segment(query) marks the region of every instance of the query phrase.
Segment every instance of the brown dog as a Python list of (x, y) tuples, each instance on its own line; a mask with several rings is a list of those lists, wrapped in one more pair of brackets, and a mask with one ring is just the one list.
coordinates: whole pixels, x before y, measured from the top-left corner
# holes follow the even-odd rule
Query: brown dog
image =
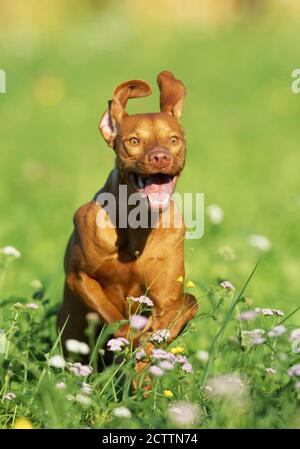
[[(124, 111), (128, 99), (148, 96), (152, 91), (148, 83), (138, 80), (124, 82), (116, 87), (111, 101), (99, 124), (99, 128), (105, 140), (116, 152), (116, 163), (105, 184), (92, 201), (79, 208), (74, 217), (74, 230), (66, 250), (65, 263), (66, 280), (65, 284), (64, 301), (58, 316), (58, 327), (62, 328), (66, 324), (63, 334), (63, 341), (69, 338), (83, 340), (86, 326), (86, 314), (91, 311), (97, 312), (104, 323), (114, 323), (129, 318), (128, 296), (137, 297), (146, 293), (154, 303), (151, 316), (148, 321), (147, 332), (154, 332), (161, 329), (168, 329), (170, 333), (169, 343), (174, 339), (185, 325), (197, 313), (197, 302), (192, 295), (183, 293), (183, 283), (177, 279), (184, 276), (184, 256), (183, 245), (185, 229), (182, 219), (179, 226), (172, 225), (174, 217), (179, 214), (174, 203), (170, 198), (178, 177), (184, 168), (186, 148), (183, 130), (179, 121), (182, 112), (185, 88), (182, 82), (175, 79), (171, 72), (164, 71), (158, 75), (161, 113), (153, 113), (129, 115)], [(157, 219), (156, 226), (151, 228), (135, 228), (119, 224), (124, 218), (119, 210), (114, 220), (108, 212), (104, 214), (110, 227), (99, 226), (98, 218), (105, 205), (98, 199), (100, 193), (110, 193), (119, 201), (119, 185), (127, 186), (127, 196), (133, 193), (139, 194), (147, 208), (148, 212), (156, 211)], [(114, 333), (118, 337), (127, 337), (129, 324), (124, 324)], [(171, 226), (166, 228), (162, 226), (163, 219), (167, 211), (171, 216)]]

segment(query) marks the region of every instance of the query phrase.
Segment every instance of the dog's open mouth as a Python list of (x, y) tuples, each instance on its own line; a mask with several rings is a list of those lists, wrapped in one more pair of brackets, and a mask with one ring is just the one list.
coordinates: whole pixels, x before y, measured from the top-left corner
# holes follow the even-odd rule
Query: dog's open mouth
[(168, 205), (172, 194), (175, 188), (178, 176), (173, 176), (161, 173), (158, 173), (145, 176), (139, 175), (136, 173), (132, 173), (130, 176), (132, 182), (136, 190), (144, 197), (148, 197), (151, 208), (160, 209), (165, 209)]

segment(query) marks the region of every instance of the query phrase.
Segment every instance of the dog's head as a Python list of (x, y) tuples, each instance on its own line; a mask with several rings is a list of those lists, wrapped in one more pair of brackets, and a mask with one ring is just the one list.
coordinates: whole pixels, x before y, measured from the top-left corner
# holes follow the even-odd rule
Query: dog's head
[(109, 103), (108, 109), (103, 115), (99, 124), (99, 128), (105, 140), (116, 152), (118, 168), (122, 181), (127, 183), (130, 192), (138, 192), (143, 196), (148, 196), (150, 208), (161, 209), (167, 207), (178, 178), (184, 167), (186, 148), (183, 129), (179, 122), (183, 107), (183, 100), (186, 92), (183, 83), (175, 78), (171, 72), (165, 71), (158, 75), (157, 80), (160, 91), (160, 106), (161, 112), (141, 114), (128, 115), (125, 110), (128, 99), (148, 96), (151, 92), (151, 86), (144, 81), (138, 80), (123, 82), (115, 88), (112, 99)]

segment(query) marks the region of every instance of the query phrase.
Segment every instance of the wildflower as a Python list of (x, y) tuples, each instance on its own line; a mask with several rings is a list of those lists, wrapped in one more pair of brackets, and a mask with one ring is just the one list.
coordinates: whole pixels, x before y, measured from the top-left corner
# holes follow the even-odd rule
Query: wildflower
[(117, 352), (122, 350), (125, 345), (129, 344), (129, 341), (126, 339), (122, 337), (118, 338), (112, 339), (110, 339), (107, 344), (109, 350), (113, 352)]
[(273, 309), (273, 313), (278, 316), (283, 316), (285, 315), (283, 311), (279, 309)]
[(241, 379), (237, 375), (233, 373), (234, 374), (223, 374), (209, 380), (207, 385), (211, 387), (213, 395), (220, 398), (227, 398), (233, 400), (241, 399), (245, 392), (245, 388), (243, 383)]
[(183, 276), (179, 276), (177, 279), (178, 282), (183, 283), (184, 281), (184, 280)]
[(207, 362), (209, 358), (209, 353), (207, 351), (203, 350), (199, 350), (196, 354), (197, 359), (201, 361), (202, 362)]
[(288, 374), (290, 377), (295, 376), (300, 376), (300, 363), (298, 364), (296, 364), (289, 368), (288, 373)]
[(13, 392), (9, 392), (5, 394), (3, 398), (5, 400), (11, 401), (12, 400), (16, 398), (16, 396)]
[(112, 414), (116, 417), (123, 418), (131, 418), (132, 414), (130, 410), (126, 407), (122, 406), (123, 407), (117, 407), (112, 410)]
[(85, 395), (81, 394), (76, 394), (75, 399), (78, 402), (85, 406), (90, 406), (92, 402), (91, 398)]
[(282, 335), (286, 332), (286, 327), (282, 325), (277, 325), (279, 326), (276, 326), (269, 331), (268, 334), (269, 337), (278, 337)]
[(168, 360), (172, 362), (176, 360), (175, 355), (163, 349), (159, 349), (155, 348), (152, 351), (152, 357), (159, 360)]
[(255, 235), (255, 234), (249, 236), (248, 241), (249, 245), (263, 252), (268, 252), (271, 248), (272, 245), (269, 239), (266, 237), (262, 235)]
[(82, 365), (81, 363), (77, 362), (74, 363), (69, 363), (69, 368), (70, 372), (71, 372), (77, 376), (80, 376), (85, 377), (91, 374), (93, 370), (91, 369), (93, 368), (87, 365)]
[(7, 339), (5, 333), (6, 332), (2, 329), (0, 329), (0, 354), (6, 352), (7, 343)]
[(151, 341), (155, 342), (160, 343), (167, 340), (170, 336), (170, 333), (168, 329), (161, 329), (163, 330), (159, 330), (154, 333), (151, 338)]
[(188, 361), (186, 357), (186, 356), (181, 355), (177, 355), (175, 359), (176, 361), (177, 362), (181, 364), (185, 364), (189, 362)]
[(171, 422), (178, 427), (188, 427), (196, 424), (199, 420), (200, 416), (200, 412), (199, 407), (195, 404), (183, 401), (178, 401), (180, 402), (175, 403), (169, 408), (168, 413), (168, 417)]
[(234, 291), (235, 291), (235, 287), (234, 286), (230, 281), (226, 280), (225, 280), (221, 282), (220, 285), (222, 288), (227, 289)]
[(257, 313), (254, 311), (244, 311), (237, 315), (237, 320), (244, 321), (248, 321), (255, 320), (257, 316)]
[(30, 303), (25, 306), (29, 309), (35, 310), (39, 308), (39, 305), (38, 305), (34, 303)]
[(151, 366), (149, 369), (149, 373), (154, 376), (156, 377), (160, 377), (163, 376), (164, 372), (164, 370), (157, 366)]
[(0, 249), (0, 252), (5, 255), (8, 256), (10, 256), (14, 258), (19, 258), (21, 257), (21, 253), (15, 248), (12, 246), (5, 246), (5, 247)]
[(263, 308), (261, 311), (262, 314), (266, 316), (273, 316), (273, 310), (269, 308)]
[(223, 220), (224, 216), (224, 212), (222, 208), (218, 205), (214, 204), (210, 204), (206, 209), (207, 214), (209, 219), (211, 223), (215, 225), (220, 224)]
[(300, 339), (300, 329), (294, 329), (290, 335), (289, 340), (291, 342), (293, 342), (299, 339)]
[(148, 305), (146, 306), (152, 307), (154, 305), (152, 300), (146, 296), (144, 295), (143, 295), (139, 297), (129, 297), (128, 299), (129, 303), (130, 301), (135, 302), (139, 302), (137, 303)]
[(189, 279), (186, 285), (187, 288), (194, 288), (195, 286), (194, 282), (190, 280)]
[(167, 360), (162, 360), (164, 361), (160, 362), (159, 367), (164, 370), (172, 370), (174, 367), (173, 363), (171, 363), (171, 362)]
[(66, 349), (70, 352), (77, 354), (80, 354), (85, 355), (89, 354), (90, 350), (89, 346), (84, 342), (81, 342), (75, 339), (67, 339), (65, 343)]
[(75, 400), (75, 396), (74, 395), (68, 394), (67, 396), (66, 394), (66, 399), (70, 401), (74, 401)]
[(137, 351), (135, 355), (135, 359), (138, 360), (138, 361), (143, 359), (146, 355), (145, 351), (146, 350), (142, 349), (138, 351)]
[(102, 348), (101, 347), (98, 351), (99, 355), (104, 356), (105, 354), (105, 350)]
[(100, 318), (98, 314), (94, 312), (90, 312), (86, 315), (86, 319), (88, 323), (90, 323), (95, 324), (100, 323)]
[(62, 381), (57, 383), (56, 383), (55, 387), (58, 389), (64, 389), (66, 388), (66, 384)]
[(171, 348), (170, 352), (175, 355), (176, 354), (178, 354), (184, 352), (184, 348), (180, 346), (175, 347)]
[(192, 365), (189, 363), (184, 363), (182, 366), (182, 370), (186, 372), (187, 373), (191, 373), (193, 369), (192, 370)]
[(256, 336), (254, 335), (252, 339), (252, 345), (257, 346), (255, 345), (260, 345), (264, 343), (265, 343), (265, 338), (264, 338), (260, 336)]
[(270, 374), (274, 375), (272, 374), (276, 374), (276, 370), (271, 367), (265, 369), (266, 373)]
[(48, 362), (50, 366), (55, 367), (53, 368), (64, 369), (66, 364), (66, 363), (64, 359), (61, 355), (55, 355), (51, 357)]
[(13, 426), (13, 429), (33, 429), (32, 423), (26, 418), (25, 417), (21, 417), (17, 419), (16, 420)]
[(168, 398), (172, 398), (174, 396), (172, 391), (168, 389), (167, 389), (163, 391), (163, 395)]
[(81, 385), (81, 389), (84, 393), (88, 395), (92, 393), (92, 386), (85, 382), (82, 382)]
[(141, 315), (133, 314), (130, 319), (130, 324), (132, 328), (136, 330), (140, 330), (144, 328), (146, 325), (148, 321), (149, 320), (145, 317)]

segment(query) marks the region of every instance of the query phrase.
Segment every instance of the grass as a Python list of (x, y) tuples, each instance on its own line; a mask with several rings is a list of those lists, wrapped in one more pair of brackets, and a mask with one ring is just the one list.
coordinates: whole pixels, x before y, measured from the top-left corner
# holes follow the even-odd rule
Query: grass
[[(16, 260), (2, 256), (1, 275), (1, 337), (0, 427), (31, 425), (35, 427), (133, 427), (162, 428), (174, 425), (168, 417), (168, 408), (180, 400), (196, 404), (201, 418), (190, 425), (203, 428), (256, 427), (299, 427), (300, 417), (298, 395), (294, 379), (288, 376), (287, 370), (300, 359), (292, 350), (289, 335), (299, 324), (299, 234), (298, 229), (299, 207), (298, 156), (300, 97), (290, 92), (291, 71), (298, 66), (297, 23), (255, 19), (210, 32), (183, 29), (150, 29), (128, 24), (123, 16), (117, 14), (114, 22), (102, 16), (86, 17), (65, 27), (63, 40), (59, 34), (36, 39), (34, 34), (3, 33), (1, 41), (1, 63), (7, 74), (7, 95), (0, 95), (1, 175), (0, 204), (1, 211), (0, 246), (13, 245), (21, 251), (22, 257)], [(178, 366), (155, 381), (154, 389), (145, 400), (131, 389), (134, 354), (126, 349), (124, 363), (110, 367), (102, 374), (93, 373), (88, 377), (77, 377), (68, 369), (50, 368), (48, 361), (61, 351), (55, 328), (56, 309), (61, 300), (63, 279), (62, 262), (65, 245), (72, 228), (72, 216), (77, 207), (89, 200), (105, 180), (113, 162), (113, 152), (106, 147), (97, 131), (97, 123), (116, 84), (125, 79), (142, 78), (155, 85), (156, 74), (163, 69), (170, 69), (186, 84), (188, 93), (183, 120), (188, 144), (187, 164), (178, 187), (181, 192), (204, 192), (206, 204), (219, 204), (225, 212), (223, 223), (214, 226), (206, 216), (204, 238), (186, 241), (187, 280), (192, 280), (196, 286), (190, 290), (197, 296), (200, 308), (198, 315), (173, 345), (184, 347), (184, 353), (193, 366), (193, 373), (186, 373)], [(278, 338), (267, 337), (263, 344), (252, 346), (248, 332), (258, 327), (267, 331), (285, 319), (286, 332)], [(285, 317), (259, 315), (254, 322), (237, 321), (236, 314), (255, 307), (265, 307), (284, 310)], [(132, 103), (129, 107), (130, 112), (158, 110), (158, 93), (155, 88), (152, 96)], [(248, 240), (251, 234), (266, 235), (272, 243), (270, 251), (264, 253), (250, 246)], [(114, 416), (112, 409), (121, 405), (127, 407), (133, 416), (129, 419)], [(236, 293), (220, 288), (219, 281), (229, 279), (236, 287)], [(244, 293), (243, 288), (260, 256), (261, 262)], [(199, 350), (209, 351), (209, 362), (200, 361), (197, 355)], [(81, 392), (83, 381), (92, 385), (92, 395)], [(26, 304), (34, 302), (40, 306), (37, 310), (27, 309)], [(56, 383), (64, 381), (66, 389), (56, 389)], [(3, 398), (11, 391), (17, 396), (10, 400)], [(166, 397), (163, 390), (171, 390), (173, 397)], [(271, 367), (277, 371), (269, 375), (265, 370)], [(39, 279), (41, 284), (30, 285), (33, 279)], [(73, 354), (68, 361), (81, 359)], [(207, 386), (218, 392), (214, 396)]]

